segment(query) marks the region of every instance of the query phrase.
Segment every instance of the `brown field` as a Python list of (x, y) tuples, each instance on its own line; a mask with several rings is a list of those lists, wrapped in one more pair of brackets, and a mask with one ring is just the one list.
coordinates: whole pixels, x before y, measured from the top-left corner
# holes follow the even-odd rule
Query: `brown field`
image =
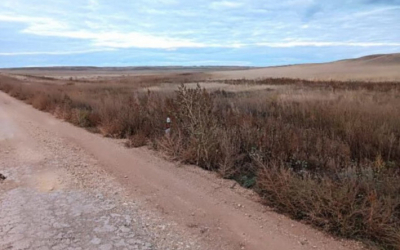
[[(0, 90), (69, 122), (105, 136), (127, 139), (127, 146), (138, 147), (146, 145), (167, 154), (171, 159), (200, 166), (205, 169), (215, 171), (223, 178), (234, 179), (241, 185), (256, 191), (264, 203), (273, 207), (277, 210), (338, 236), (359, 240), (388, 249), (400, 249), (400, 184), (398, 180), (400, 172), (400, 81), (399, 61), (385, 56), (338, 62), (329, 64), (219, 72), (162, 72), (131, 75), (93, 75), (87, 71), (85, 77), (66, 74), (60, 77), (60, 73), (49, 76), (47, 72), (29, 75), (29, 71), (7, 72), (0, 76)], [(169, 115), (172, 120), (171, 135), (165, 136), (165, 119)], [(317, 81), (299, 80), (273, 77), (321, 79)], [(256, 78), (267, 78), (262, 80), (250, 80)], [(353, 81), (331, 81), (332, 79)]]
[(104, 67), (100, 68), (94, 67), (65, 67), (43, 68), (26, 68), (4, 69), (0, 69), (0, 72), (16, 76), (23, 77), (49, 78), (51, 79), (68, 80), (72, 78), (75, 80), (97, 80), (107, 78), (115, 78), (135, 76), (156, 75), (184, 74), (203, 73), (207, 73), (223, 71), (232, 71), (249, 69), (249, 67), (232, 67), (226, 66), (228, 67)]

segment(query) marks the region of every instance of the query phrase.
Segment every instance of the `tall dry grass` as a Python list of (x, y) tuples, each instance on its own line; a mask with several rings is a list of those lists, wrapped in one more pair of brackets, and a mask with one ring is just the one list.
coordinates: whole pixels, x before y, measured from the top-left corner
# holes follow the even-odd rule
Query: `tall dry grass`
[[(127, 87), (64, 86), (27, 85), (14, 79), (2, 77), (0, 81), (0, 89), (40, 109), (54, 114), (76, 125), (96, 130), (107, 136), (130, 139), (128, 145), (137, 147), (147, 144), (155, 149), (165, 151), (174, 159), (220, 173), (222, 177), (235, 179), (242, 185), (258, 192), (265, 203), (274, 207), (279, 211), (314, 225), (339, 236), (371, 242), (385, 249), (400, 249), (400, 95), (397, 83), (328, 82), (311, 82), (283, 79), (269, 79), (252, 82), (241, 80), (229, 82), (233, 84), (264, 84), (287, 85), (291, 87), (280, 91), (266, 91), (262, 93), (228, 93), (224, 91), (209, 92), (200, 88), (190, 89), (182, 85), (175, 95), (135, 91)], [(171, 133), (166, 137), (164, 119), (168, 116), (172, 118)]]

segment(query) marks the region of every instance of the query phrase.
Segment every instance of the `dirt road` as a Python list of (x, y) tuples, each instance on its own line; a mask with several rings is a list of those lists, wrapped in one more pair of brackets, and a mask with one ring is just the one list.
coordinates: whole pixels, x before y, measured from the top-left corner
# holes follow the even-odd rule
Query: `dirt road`
[(304, 249), (362, 249), (357, 243), (336, 240), (307, 226), (275, 213), (257, 202), (257, 196), (251, 192), (235, 186), (233, 182), (219, 179), (213, 174), (191, 166), (180, 166), (162, 159), (146, 149), (126, 149), (121, 141), (104, 138), (56, 119), (49, 114), (41, 112), (0, 92), (0, 172), (8, 178), (0, 183), (0, 249), (196, 249), (225, 250), (248, 249), (259, 250)]

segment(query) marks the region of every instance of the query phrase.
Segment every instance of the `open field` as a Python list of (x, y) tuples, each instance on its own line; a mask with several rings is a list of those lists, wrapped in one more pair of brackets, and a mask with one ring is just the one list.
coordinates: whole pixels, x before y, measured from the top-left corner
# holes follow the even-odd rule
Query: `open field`
[[(71, 123), (108, 137), (126, 139), (126, 146), (135, 147), (147, 146), (183, 163), (196, 165), (218, 173), (221, 177), (234, 180), (244, 187), (252, 189), (257, 192), (262, 202), (291, 217), (310, 224), (338, 236), (364, 241), (371, 246), (379, 246), (389, 249), (398, 249), (400, 245), (400, 184), (398, 180), (400, 172), (400, 83), (395, 81), (378, 83), (363, 81), (340, 82), (336, 81), (310, 81), (282, 78), (278, 79), (246, 80), (215, 79), (215, 73), (202, 72), (164, 73), (86, 79), (69, 77), (59, 78), (26, 75), (0, 76), (0, 90)], [(171, 135), (165, 136), (165, 120), (168, 115), (172, 120)]]

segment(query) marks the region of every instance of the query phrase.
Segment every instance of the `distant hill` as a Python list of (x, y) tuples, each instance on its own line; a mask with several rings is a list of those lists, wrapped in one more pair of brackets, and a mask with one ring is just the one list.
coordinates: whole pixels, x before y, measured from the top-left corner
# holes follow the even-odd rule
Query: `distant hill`
[(304, 64), (262, 68), (245, 70), (220, 72), (215, 72), (213, 76), (217, 79), (239, 79), (244, 78), (248, 79), (267, 78), (269, 77), (276, 78), (286, 77), (291, 78), (298, 78), (312, 80), (338, 80), (349, 81), (353, 80), (372, 81), (376, 82), (383, 81), (400, 81), (400, 53), (394, 54), (385, 54), (365, 56), (359, 58), (342, 60), (328, 63), (312, 64)]
[(361, 57), (360, 58), (343, 60), (341, 62), (355, 63), (362, 64), (366, 64), (379, 66), (386, 65), (400, 65), (400, 53), (397, 53), (393, 54), (382, 54), (372, 55)]

